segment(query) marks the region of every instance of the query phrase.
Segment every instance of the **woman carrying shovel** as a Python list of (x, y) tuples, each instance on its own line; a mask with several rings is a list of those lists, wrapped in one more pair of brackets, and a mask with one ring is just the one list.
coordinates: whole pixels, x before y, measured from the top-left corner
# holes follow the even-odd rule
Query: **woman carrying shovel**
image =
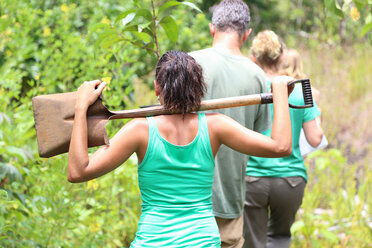
[(88, 108), (98, 97), (105, 86), (104, 82), (97, 81), (84, 82), (79, 88), (75, 111), (75, 117), (69, 152), (68, 171), (68, 181), (73, 182), (84, 182), (101, 176), (113, 170), (122, 164), (135, 152), (138, 158), (138, 176), (142, 202), (142, 211), (135, 240), (131, 243), (131, 247), (220, 247), (220, 240), (217, 226), (213, 215), (211, 197), (214, 172), (214, 158), (219, 148), (223, 144), (242, 153), (265, 157), (288, 156), (291, 152), (291, 127), (288, 106), (288, 83), (293, 79), (289, 77), (278, 77), (272, 81), (274, 112), (273, 131), (270, 138), (247, 129), (228, 117), (214, 113), (191, 113), (198, 109), (206, 88), (203, 78), (201, 68), (192, 57), (183, 52), (173, 51), (164, 54), (158, 62), (155, 79), (155, 92), (165, 109), (181, 112), (178, 114), (134, 119), (127, 124), (110, 140), (110, 144), (99, 148), (92, 156), (88, 156), (86, 113)]

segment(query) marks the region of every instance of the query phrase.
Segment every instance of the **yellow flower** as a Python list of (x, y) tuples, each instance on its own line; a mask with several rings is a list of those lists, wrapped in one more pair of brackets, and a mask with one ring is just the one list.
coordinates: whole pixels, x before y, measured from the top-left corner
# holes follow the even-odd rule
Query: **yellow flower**
[(109, 24), (108, 25), (112, 22), (105, 16), (101, 21), (101, 23), (105, 24)]
[(108, 85), (111, 81), (112, 77), (105, 77), (101, 78), (102, 83), (103, 82), (106, 82)]
[(7, 19), (8, 17), (8, 15), (3, 15), (2, 14), (1, 19)]
[(38, 73), (35, 77), (35, 79), (37, 82), (40, 78), (40, 75)]
[(100, 229), (100, 225), (97, 221), (96, 223), (90, 223), (89, 225), (91, 232), (98, 232)]
[(43, 32), (43, 36), (46, 37), (50, 36), (51, 32), (51, 30), (48, 26), (44, 28)]
[(12, 203), (12, 207), (15, 209), (18, 209), (18, 205), (14, 203), (13, 205)]
[(12, 32), (13, 31), (9, 28), (8, 28), (5, 33), (8, 37)]
[(67, 13), (69, 10), (69, 6), (65, 4), (62, 4), (60, 8), (61, 8), (62, 11)]
[(360, 19), (360, 13), (358, 9), (354, 6), (350, 9), (350, 13), (352, 20), (356, 22), (357, 21)]
[(12, 51), (8, 50), (6, 50), (5, 53), (5, 55), (9, 57), (13, 55)]
[(87, 189), (91, 189), (96, 190), (98, 187), (99, 186), (97, 181), (98, 180), (94, 179), (89, 181), (88, 180)]

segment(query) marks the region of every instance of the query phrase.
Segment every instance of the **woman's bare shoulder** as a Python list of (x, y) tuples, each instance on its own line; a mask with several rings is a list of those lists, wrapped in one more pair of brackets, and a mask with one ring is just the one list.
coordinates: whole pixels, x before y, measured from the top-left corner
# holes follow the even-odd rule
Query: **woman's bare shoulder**
[(233, 121), (233, 119), (223, 114), (219, 113), (206, 113), (206, 115), (207, 121), (209, 126), (209, 124), (213, 125), (217, 125), (225, 123), (231, 121)]
[(135, 118), (131, 120), (126, 124), (122, 127), (118, 133), (119, 135), (123, 133), (129, 132), (134, 135), (143, 135), (148, 133), (148, 122), (146, 118)]

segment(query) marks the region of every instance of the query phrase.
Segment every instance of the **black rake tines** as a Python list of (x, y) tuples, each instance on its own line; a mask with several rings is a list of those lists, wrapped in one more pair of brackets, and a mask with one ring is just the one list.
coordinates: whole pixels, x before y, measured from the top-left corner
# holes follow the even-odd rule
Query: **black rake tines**
[(297, 83), (301, 83), (304, 101), (304, 105), (295, 105), (289, 104), (289, 105), (291, 108), (300, 109), (313, 107), (313, 100), (310, 81), (309, 79), (299, 79), (301, 80), (296, 80), (289, 83), (288, 85), (297, 84)]
[[(289, 83), (288, 82), (288, 86), (295, 84), (301, 83), (303, 94), (304, 101), (304, 105), (295, 105), (289, 104), (289, 107), (297, 109), (300, 109), (313, 107), (313, 101), (311, 87), (310, 80), (308, 79), (299, 79), (301, 80), (296, 80)], [(261, 95), (260, 93), (261, 99), (261, 104), (269, 104), (273, 103), (273, 98), (272, 93), (262, 93)]]

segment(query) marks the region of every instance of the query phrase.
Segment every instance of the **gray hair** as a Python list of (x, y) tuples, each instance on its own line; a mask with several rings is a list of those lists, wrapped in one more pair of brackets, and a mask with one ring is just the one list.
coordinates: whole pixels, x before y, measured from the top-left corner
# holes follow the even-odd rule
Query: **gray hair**
[(212, 8), (213, 13), (212, 20), (212, 24), (216, 27), (217, 31), (233, 31), (237, 32), (242, 36), (249, 27), (250, 19), (250, 14), (249, 9), (246, 3), (241, 0), (223, 0), (216, 6)]

